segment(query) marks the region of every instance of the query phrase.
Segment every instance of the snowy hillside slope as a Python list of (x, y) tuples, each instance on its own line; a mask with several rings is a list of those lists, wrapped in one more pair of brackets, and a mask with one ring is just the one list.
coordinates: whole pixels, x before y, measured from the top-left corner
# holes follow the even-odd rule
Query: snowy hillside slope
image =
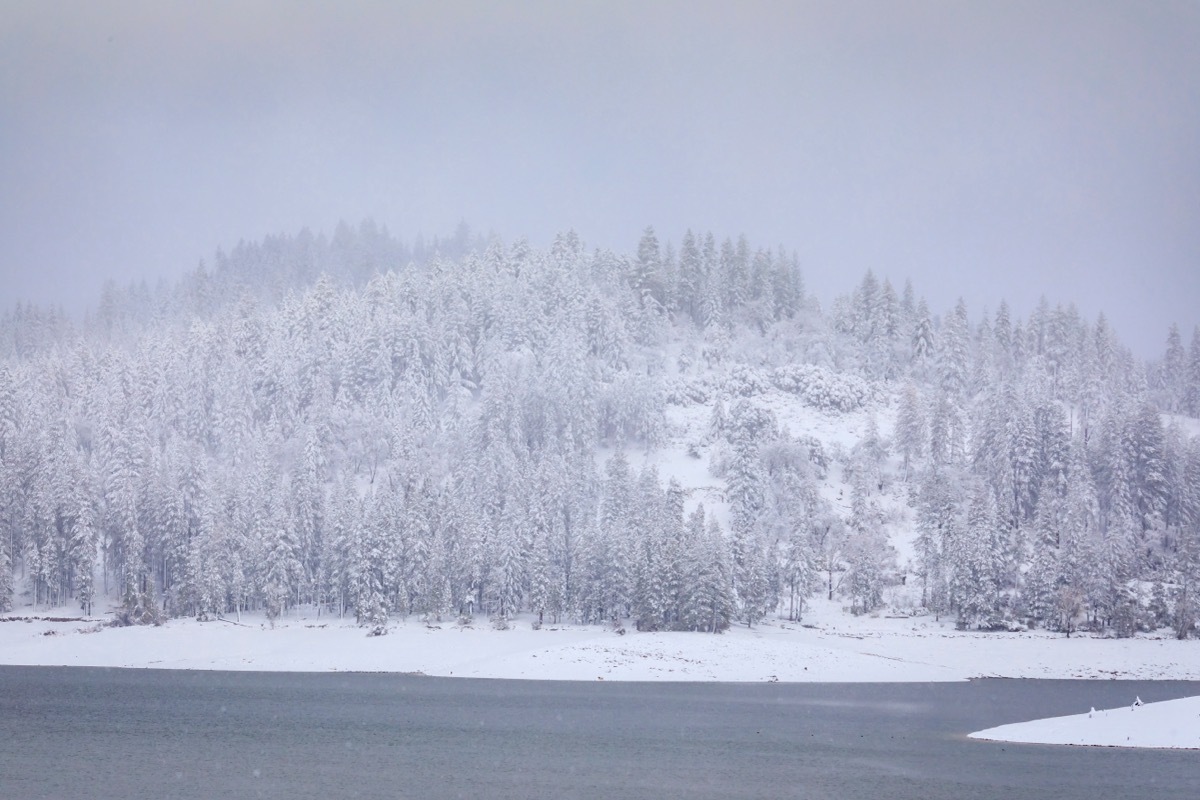
[(1173, 331), (1171, 359), (1137, 363), (1101, 317), (1086, 321), (1070, 306), (1043, 304), (1023, 320), (1005, 306), (973, 318), (963, 303), (937, 316), (907, 284), (901, 292), (868, 272), (852, 293), (825, 306), (806, 293), (795, 255), (687, 232), (677, 250), (646, 229), (635, 255), (588, 249), (571, 233), (545, 251), (493, 240), (470, 251), (405, 263), (386, 232), (366, 228), (324, 238), (245, 245), (163, 294), (109, 292), (95, 317), (78, 329), (52, 315), (7, 316), (0, 386), (0, 607), (18, 613), (75, 603), (87, 613), (110, 607), (123, 625), (261, 614), (273, 623), (328, 615), (381, 635), (401, 624), (487, 620), (501, 627), (530, 614), (541, 625), (608, 625), (646, 632), (712, 632), (807, 620), (818, 607), (855, 617), (909, 617), (982, 635), (1033, 630), (1062, 635), (1195, 637), (1200, 616), (1200, 441), (1193, 435), (1200, 408), (1200, 333), (1186, 359)]

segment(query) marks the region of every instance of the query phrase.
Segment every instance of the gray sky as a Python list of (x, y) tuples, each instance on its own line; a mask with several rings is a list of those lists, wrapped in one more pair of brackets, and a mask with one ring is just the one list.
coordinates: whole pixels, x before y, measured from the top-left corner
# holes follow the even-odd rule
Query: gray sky
[(1200, 2), (559, 3), (65, 3), (0, 1), (0, 302), (92, 302), (104, 281), (177, 274), (240, 240), (372, 217), (403, 238), (451, 232), (462, 218), (478, 230), (542, 243), (573, 226), (588, 244), (631, 252), (647, 223), (676, 245), (687, 227), (797, 250), (809, 285), (825, 300), (851, 287), (869, 266), (900, 286), (908, 276), (939, 312), (964, 295), (974, 318), (1004, 297), (1023, 314), (1039, 299), (1074, 300), (1088, 317), (1103, 309), (1126, 342), (1143, 355), (1160, 353), (1172, 319), (1189, 335), (1200, 313)]

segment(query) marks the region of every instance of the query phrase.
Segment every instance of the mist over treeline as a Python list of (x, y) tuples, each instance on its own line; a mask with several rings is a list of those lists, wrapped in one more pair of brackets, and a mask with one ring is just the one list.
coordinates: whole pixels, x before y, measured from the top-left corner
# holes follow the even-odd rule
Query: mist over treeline
[(486, 247), (486, 239), (462, 222), (451, 236), (418, 237), (410, 244), (392, 235), (387, 228), (367, 219), (355, 226), (340, 221), (331, 236), (305, 229), (294, 235), (274, 235), (255, 242), (241, 241), (228, 252), (220, 248), (210, 260), (201, 260), (198, 268), (179, 277), (161, 277), (152, 284), (143, 279), (123, 285), (109, 279), (83, 315), (69, 314), (59, 305), (40, 306), (32, 303), (19, 303), (0, 312), (0, 348), (4, 355), (28, 355), (31, 349), (62, 341), (79, 332), (104, 335), (136, 329), (156, 321), (211, 314), (225, 304), (251, 298), (265, 302), (277, 302), (289, 291), (302, 289), (322, 277), (339, 285), (361, 285), (378, 272), (423, 265), (435, 257), (453, 260)]
[[(26, 304), (3, 314), (0, 333), (0, 606), (78, 602), (88, 613), (101, 597), (116, 597), (126, 623), (263, 610), (273, 619), (299, 606), (354, 617), (376, 633), (392, 618), (535, 614), (538, 620), (627, 621), (641, 628), (714, 631), (780, 614), (797, 619), (814, 593), (844, 597), (851, 613), (873, 612), (897, 584), (916, 581), (923, 611), (952, 615), (963, 628), (1084, 627), (1125, 635), (1170, 625), (1180, 637), (1195, 632), (1200, 571), (1200, 446), (1187, 421), (1200, 415), (1200, 330), (1187, 345), (1172, 325), (1163, 358), (1139, 362), (1118, 340), (1103, 316), (1086, 320), (1071, 306), (1043, 304), (1021, 319), (1001, 300), (994, 313), (929, 308), (911, 284), (898, 287), (867, 272), (852, 292), (824, 305), (808, 293), (794, 253), (688, 231), (674, 244), (645, 229), (635, 254), (590, 248), (569, 232), (546, 249), (474, 235), (464, 224), (452, 237), (407, 245), (370, 222), (237, 245), (173, 283), (108, 288), (84, 321)], [(838, 448), (783, 425), (762, 398), (778, 392), (818, 414), (872, 414), (856, 446)], [(635, 468), (640, 453), (681, 446), (725, 486), (719, 497), (701, 496), (651, 467)], [(705, 436), (679, 443), (669, 410), (698, 407), (710, 416)], [(917, 527), (913, 563), (899, 565), (889, 540), (905, 524)], [(821, 489), (835, 485), (849, 495), (845, 509)], [(904, 519), (886, 501), (899, 494), (912, 515)], [(882, 435), (873, 415), (894, 423)]]

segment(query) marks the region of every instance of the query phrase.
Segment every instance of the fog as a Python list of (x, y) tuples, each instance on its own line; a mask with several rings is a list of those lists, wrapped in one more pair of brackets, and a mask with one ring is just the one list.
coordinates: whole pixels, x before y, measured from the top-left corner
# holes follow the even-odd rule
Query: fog
[(464, 219), (476, 231), (542, 244), (571, 227), (590, 245), (630, 251), (647, 224), (677, 244), (687, 227), (797, 250), (809, 287), (825, 300), (855, 284), (868, 267), (900, 284), (909, 276), (936, 311), (964, 296), (974, 318), (1004, 297), (1022, 314), (1039, 300), (1075, 301), (1088, 317), (1104, 310), (1121, 337), (1143, 356), (1160, 353), (1172, 319), (1188, 334), (1200, 317), (1200, 4), (1192, 2), (717, 3), (8, 3), (0, 25), (0, 305), (26, 300), (81, 309), (96, 298), (103, 281), (170, 278), (236, 241), (372, 218), (406, 240), (450, 233)]

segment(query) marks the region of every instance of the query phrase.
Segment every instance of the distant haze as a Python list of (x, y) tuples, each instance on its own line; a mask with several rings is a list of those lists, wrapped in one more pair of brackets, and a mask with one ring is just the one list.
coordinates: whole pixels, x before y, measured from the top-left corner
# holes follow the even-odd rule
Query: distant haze
[(939, 312), (965, 296), (973, 319), (1005, 297), (1022, 314), (1039, 300), (1075, 301), (1087, 317), (1104, 310), (1121, 337), (1141, 355), (1160, 354), (1173, 319), (1189, 338), (1200, 312), (1200, 3), (1190, 2), (642, 3), (358, 3), (6, 2), (0, 15), (0, 306), (26, 299), (78, 309), (94, 301), (104, 280), (173, 278), (236, 241), (372, 218), (405, 240), (450, 233), (464, 219), (477, 231), (547, 244), (556, 232), (575, 228), (587, 244), (631, 252), (646, 224), (677, 245), (686, 228), (797, 250), (809, 288), (824, 300), (850, 289), (868, 267), (900, 286), (907, 276)]

